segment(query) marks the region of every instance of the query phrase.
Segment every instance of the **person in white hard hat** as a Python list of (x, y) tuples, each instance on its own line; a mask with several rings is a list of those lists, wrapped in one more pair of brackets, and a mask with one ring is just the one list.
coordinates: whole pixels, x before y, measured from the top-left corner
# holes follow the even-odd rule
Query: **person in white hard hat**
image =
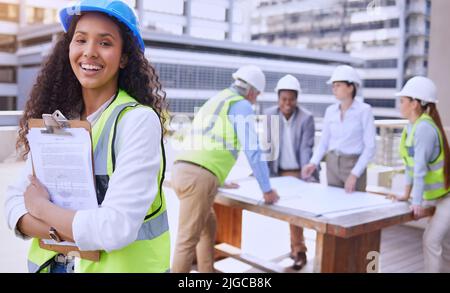
[[(278, 105), (270, 108), (265, 111), (266, 115), (279, 117), (280, 123), (279, 137), (276, 137), (278, 147), (274, 147), (275, 151), (274, 160), (269, 161), (269, 167), (272, 176), (293, 176), (301, 179), (301, 171), (302, 167), (308, 164), (312, 156), (314, 144), (315, 128), (313, 115), (306, 110), (298, 106), (298, 98), (302, 91), (299, 81), (294, 76), (287, 74), (278, 81), (275, 91), (278, 97)], [(290, 256), (294, 261), (293, 268), (298, 271), (306, 264), (307, 260), (306, 254), (307, 248), (305, 244), (303, 233), (303, 228), (290, 224), (291, 252)], [(314, 180), (318, 181), (318, 172), (315, 172)]]
[(314, 153), (310, 163), (302, 169), (302, 176), (304, 179), (309, 178), (318, 167), (320, 162), (326, 153), (326, 159), (327, 181), (329, 186), (344, 187), (346, 192), (361, 191), (365, 191), (366, 187), (366, 169), (368, 164), (375, 154), (375, 130), (374, 119), (370, 105), (359, 101), (355, 99), (358, 90), (361, 86), (361, 80), (355, 69), (350, 66), (344, 65), (336, 67), (328, 83), (332, 85), (333, 93), (339, 102), (328, 107), (325, 114), (324, 118), (321, 141)]
[(404, 129), (400, 145), (400, 152), (406, 166), (406, 182), (405, 195), (396, 198), (400, 200), (407, 200), (412, 197), (411, 208), (416, 219), (425, 216), (425, 206), (435, 205), (436, 209), (423, 235), (423, 247), (426, 272), (450, 272), (450, 198), (449, 194), (450, 190), (450, 151), (449, 146), (436, 105), (438, 101), (436, 87), (432, 80), (419, 76), (410, 79), (396, 96), (400, 97), (400, 110), (403, 117), (408, 119), (410, 123)]
[(194, 118), (190, 135), (186, 136), (184, 140), (184, 149), (177, 157), (172, 172), (172, 185), (180, 201), (179, 224), (176, 246), (173, 259), (172, 272), (185, 273), (189, 272), (196, 252), (198, 272), (213, 272), (214, 252), (216, 221), (213, 206), (214, 199), (220, 185), (224, 185), (225, 180), (236, 161), (240, 149), (242, 149), (246, 155), (255, 177), (263, 194), (263, 198), (266, 204), (271, 204), (277, 201), (279, 197), (270, 185), (268, 164), (263, 159), (254, 126), (254, 113), (251, 105), (256, 103), (257, 96), (263, 92), (265, 87), (265, 76), (261, 69), (252, 65), (240, 67), (232, 76), (234, 80), (231, 86), (210, 99), (202, 106)]

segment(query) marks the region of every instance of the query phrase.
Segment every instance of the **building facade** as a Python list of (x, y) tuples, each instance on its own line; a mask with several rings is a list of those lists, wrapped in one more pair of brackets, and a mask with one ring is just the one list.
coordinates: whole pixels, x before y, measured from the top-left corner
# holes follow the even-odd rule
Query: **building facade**
[[(138, 1), (131, 1), (135, 6), (143, 24), (143, 37), (147, 47), (146, 54), (156, 69), (168, 97), (169, 108), (172, 112), (191, 113), (218, 91), (230, 85), (232, 81), (231, 73), (244, 64), (256, 64), (265, 71), (267, 79), (266, 93), (259, 99), (258, 107), (259, 111), (276, 103), (277, 98), (273, 90), (279, 78), (288, 73), (295, 75), (301, 80), (304, 93), (300, 101), (318, 117), (323, 116), (326, 107), (334, 101), (330, 86), (325, 84), (336, 64), (343, 63), (361, 67), (363, 62), (346, 54), (305, 49), (301, 50), (271, 46), (264, 46), (228, 41), (236, 35), (230, 32), (230, 26), (224, 26), (223, 40), (196, 37), (187, 33), (194, 32), (196, 25), (193, 17), (190, 25), (185, 15), (181, 36), (176, 32), (158, 31), (147, 19), (155, 19), (154, 12), (148, 10)], [(32, 10), (35, 17), (27, 19), (20, 9), (21, 5), (26, 5), (27, 1), (10, 3), (6, 6), (12, 11), (9, 24), (15, 30), (8, 28), (2, 23), (2, 37), (9, 34), (10, 42), (0, 57), (3, 73), (0, 85), (1, 100), (10, 102), (4, 104), (1, 110), (22, 110), (25, 104), (34, 81), (43, 61), (49, 53), (54, 43), (62, 32), (61, 26), (57, 22), (57, 11), (69, 3), (65, 1), (43, 1), (38, 3), (47, 4), (46, 8), (37, 8)], [(227, 3), (234, 6), (233, 1), (213, 1), (223, 6)], [(192, 5), (191, 10), (198, 1), (183, 1), (185, 9), (188, 2)], [(168, 22), (174, 22), (181, 17), (167, 18)], [(8, 71), (11, 76), (7, 79)]]
[[(232, 73), (241, 66), (247, 64), (254, 64), (260, 66), (265, 72), (267, 81), (265, 94), (259, 99), (258, 110), (274, 105), (277, 99), (274, 89), (278, 80), (284, 75), (289, 73), (294, 75), (302, 81), (303, 94), (300, 101), (318, 117), (322, 117), (327, 106), (334, 102), (330, 86), (325, 84), (337, 63), (343, 63), (361, 67), (363, 61), (346, 54), (308, 50), (304, 50), (228, 42), (165, 34), (159, 34), (145, 29), (142, 34), (147, 47), (146, 54), (158, 73), (164, 89), (167, 93), (169, 108), (172, 112), (191, 114), (209, 98), (232, 83)], [(22, 110), (30, 91), (32, 83), (41, 67), (42, 62), (49, 53), (57, 37), (62, 31), (59, 24), (35, 26), (22, 30), (18, 35), (21, 44), (16, 53), (17, 61), (18, 91), (17, 108)]]
[(252, 15), (251, 29), (252, 41), (259, 44), (268, 44), (289, 47), (338, 51), (365, 60), (365, 67), (362, 73), (364, 80), (364, 93), (365, 101), (373, 106), (377, 117), (399, 117), (394, 93), (401, 88), (405, 81), (415, 75), (427, 75), (431, 4), (431, 0), (269, 0), (255, 0)]
[[(24, 65), (27, 61), (28, 49), (47, 43), (51, 43), (59, 31), (57, 26), (51, 25), (58, 23), (58, 11), (62, 8), (76, 2), (67, 0), (0, 0), (0, 110), (7, 110), (22, 109), (24, 101), (20, 98), (27, 94), (21, 85), (28, 80), (29, 72), (34, 72), (32, 66)], [(246, 22), (249, 18), (245, 14), (245, 7), (250, 2), (241, 0), (167, 0), (163, 1), (153, 0), (124, 0), (135, 7), (143, 30), (148, 31), (176, 35), (185, 35), (194, 37), (218, 40), (242, 41), (249, 39), (248, 23)], [(35, 33), (43, 28), (44, 34)]]

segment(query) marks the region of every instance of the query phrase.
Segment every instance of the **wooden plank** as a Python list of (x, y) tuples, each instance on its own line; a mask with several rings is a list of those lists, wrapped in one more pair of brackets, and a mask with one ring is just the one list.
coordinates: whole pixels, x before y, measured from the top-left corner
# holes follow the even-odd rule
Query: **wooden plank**
[(398, 249), (406, 248), (410, 248), (414, 247), (419, 248), (422, 246), (421, 241), (422, 237), (417, 235), (416, 237), (412, 237), (411, 235), (404, 235), (404, 232), (403, 235), (398, 235), (398, 240), (394, 240), (386, 241), (386, 240), (382, 238), (382, 243), (381, 248), (385, 256), (386, 255), (390, 255), (390, 254)]
[(399, 261), (399, 260), (411, 257), (421, 253), (422, 246), (419, 244), (408, 244), (404, 243), (403, 245), (399, 244), (393, 246), (388, 249), (384, 246), (381, 247), (382, 255), (381, 254), (381, 259), (387, 259), (392, 262)]
[(386, 264), (382, 263), (381, 268), (383, 272), (391, 272), (400, 273), (421, 270), (423, 270), (424, 262), (423, 255), (419, 253), (416, 250), (416, 252), (413, 256), (399, 260), (391, 260)]
[(421, 229), (403, 226), (404, 225), (398, 225), (391, 227), (387, 228), (382, 231), (382, 250), (385, 246), (388, 248), (393, 245), (399, 245), (397, 244), (403, 245), (406, 243), (418, 243), (420, 246), (421, 244), (420, 238), (421, 239), (424, 231)]
[(214, 204), (214, 208), (216, 215), (217, 220), (217, 224), (216, 243), (220, 243), (224, 242), (236, 247), (241, 248), (242, 228), (242, 209)]
[[(365, 233), (380, 230), (384, 228), (414, 220), (412, 213), (408, 205), (405, 202), (405, 205), (388, 206), (380, 207), (379, 209), (364, 211), (357, 213), (329, 219), (327, 228), (327, 232), (330, 234), (346, 238)], [(429, 216), (434, 213), (434, 208), (428, 208), (425, 215)]]
[[(216, 243), (227, 243), (235, 247), (241, 248), (242, 230), (242, 209), (216, 204), (214, 204), (214, 209), (216, 216), (217, 221), (216, 232)], [(217, 251), (215, 253), (215, 259), (217, 260), (223, 258), (227, 256)]]
[(422, 239), (423, 230), (411, 227), (407, 227), (402, 225), (397, 225), (383, 230), (382, 235), (381, 250), (380, 267), (380, 271), (384, 273), (399, 273), (422, 272), (424, 266), (423, 262)]
[(285, 268), (274, 263), (270, 261), (263, 260), (248, 254), (244, 253), (238, 248), (225, 243), (215, 244), (215, 249), (219, 251), (220, 253), (233, 258), (250, 265), (257, 269), (270, 273), (284, 273), (288, 271)]
[(381, 231), (379, 230), (368, 233), (355, 236), (348, 238), (337, 237), (333, 235), (320, 233), (317, 234), (316, 247), (316, 254), (314, 262), (314, 272), (330, 273), (334, 272), (349, 273), (363, 273), (367, 272), (367, 267), (372, 259), (367, 259), (369, 252), (380, 252), (380, 247)]

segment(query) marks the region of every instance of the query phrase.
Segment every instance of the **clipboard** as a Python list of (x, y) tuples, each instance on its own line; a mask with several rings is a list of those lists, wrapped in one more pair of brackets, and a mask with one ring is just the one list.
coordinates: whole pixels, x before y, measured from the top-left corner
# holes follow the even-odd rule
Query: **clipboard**
[[(28, 128), (46, 128), (40, 131), (42, 132), (57, 135), (72, 135), (64, 130), (68, 128), (84, 128), (89, 132), (89, 136), (92, 144), (91, 127), (90, 122), (75, 120), (67, 120), (59, 110), (57, 110), (52, 114), (42, 114), (43, 119), (30, 119), (28, 122)], [(46, 244), (41, 240), (39, 240), (39, 244), (40, 248), (57, 252), (69, 256), (78, 256), (83, 259), (94, 261), (96, 262), (100, 260), (100, 251), (80, 251), (77, 246), (60, 245)], [(91, 151), (92, 170), (94, 170), (94, 165), (93, 155)], [(35, 175), (33, 160), (32, 161), (32, 167), (33, 175)], [(95, 185), (95, 177), (93, 173), (94, 183)]]

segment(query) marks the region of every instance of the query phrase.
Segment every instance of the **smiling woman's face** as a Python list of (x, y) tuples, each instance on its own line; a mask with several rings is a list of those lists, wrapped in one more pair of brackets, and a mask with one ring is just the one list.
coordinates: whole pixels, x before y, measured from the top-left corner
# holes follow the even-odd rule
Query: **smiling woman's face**
[(120, 29), (113, 21), (103, 14), (90, 12), (83, 15), (78, 21), (69, 49), (69, 56), (72, 69), (83, 88), (90, 89), (95, 89), (106, 88), (110, 86), (116, 86), (118, 78), (119, 69), (124, 67), (125, 63), (122, 57), (122, 51), (123, 41), (120, 34)]

